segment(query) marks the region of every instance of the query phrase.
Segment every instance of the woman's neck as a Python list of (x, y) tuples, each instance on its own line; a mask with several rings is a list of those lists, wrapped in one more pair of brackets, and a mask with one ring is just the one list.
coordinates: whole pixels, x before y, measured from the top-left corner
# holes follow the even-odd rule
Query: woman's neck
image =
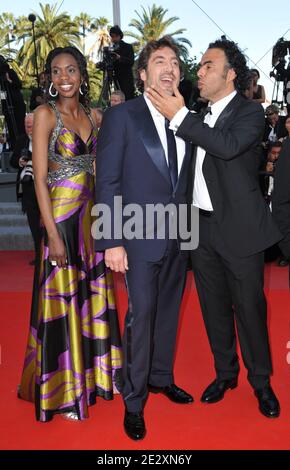
[(79, 114), (81, 109), (81, 103), (80, 103), (78, 98), (63, 98), (61, 97), (57, 102), (59, 111), (63, 114), (72, 115), (76, 117), (78, 117)]

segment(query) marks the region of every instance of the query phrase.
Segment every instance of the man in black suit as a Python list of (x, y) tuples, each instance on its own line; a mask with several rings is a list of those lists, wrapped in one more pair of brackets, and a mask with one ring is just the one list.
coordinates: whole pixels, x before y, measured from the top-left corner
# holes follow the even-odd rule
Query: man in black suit
[(15, 71), (9, 67), (7, 60), (0, 54), (0, 92), (1, 90), (0, 98), (3, 112), (8, 129), (8, 139), (9, 147), (13, 150), (16, 140), (19, 136), (25, 132), (24, 126), (24, 122), (26, 107), (21, 91), (22, 83)]
[[(29, 113), (25, 117), (24, 121), (26, 134), (20, 135), (16, 141), (10, 162), (11, 166), (18, 169), (17, 184), (17, 197), (22, 197), (22, 209), (24, 213), (26, 213), (28, 222), (34, 242), (35, 251), (36, 257), (39, 251), (41, 238), (40, 217), (40, 213), (36, 196), (33, 177), (32, 162), (32, 137), (33, 121), (34, 117), (33, 113)], [(23, 179), (22, 177), (23, 169), (29, 167), (29, 171)], [(35, 264), (35, 260), (34, 260), (29, 264)], [(21, 185), (22, 192), (19, 190)]]
[(222, 39), (210, 44), (201, 61), (198, 73), (200, 96), (210, 101), (210, 108), (204, 117), (188, 112), (178, 91), (174, 89), (174, 96), (168, 97), (158, 88), (147, 89), (147, 94), (156, 108), (171, 121), (170, 126), (177, 130), (176, 135), (196, 145), (192, 169), (192, 188), (189, 195), (192, 204), (199, 208), (200, 235), (198, 248), (191, 252), (191, 259), (205, 324), (215, 362), (216, 378), (203, 393), (201, 401), (205, 403), (213, 403), (223, 399), (226, 390), (236, 388), (239, 367), (236, 345), (235, 320), (237, 328), (243, 359), (248, 371), (248, 380), (254, 389), (261, 413), (268, 417), (278, 417), (280, 410), (278, 401), (270, 385), (269, 377), (272, 371), (267, 328), (266, 302), (263, 289), (263, 250), (277, 242), (282, 237), (272, 220), (270, 212), (259, 189), (258, 174), (260, 159), (258, 147), (262, 139), (264, 124), (263, 110), (261, 105), (242, 97), (242, 92), (247, 88), (248, 72), (245, 58), (235, 43)]
[[(187, 177), (192, 147), (176, 137), (169, 129), (165, 120), (146, 97), (142, 96), (107, 110), (98, 137), (96, 172), (96, 201), (109, 207), (112, 217), (112, 234), (95, 241), (96, 251), (105, 251), (105, 264), (114, 271), (125, 273), (129, 304), (126, 318), (123, 344), (124, 354), (123, 375), (124, 379), (123, 396), (126, 408), (124, 426), (129, 437), (136, 440), (144, 437), (146, 432), (143, 411), (148, 392), (162, 393), (175, 403), (186, 404), (194, 401), (190, 395), (174, 384), (173, 365), (179, 310), (186, 277), (187, 253), (181, 251), (178, 239), (170, 239), (169, 226), (174, 211), (178, 212), (180, 203), (186, 208)], [(162, 38), (148, 43), (140, 54), (138, 66), (140, 77), (147, 87), (151, 83), (159, 84), (167, 96), (171, 96), (173, 84), (178, 86), (180, 75), (180, 64), (177, 47), (170, 38)], [(128, 223), (128, 217), (132, 212), (132, 204), (136, 205), (142, 216), (134, 221), (136, 237), (126, 236), (124, 223)], [(152, 222), (143, 221), (146, 211), (158, 204), (161, 209), (171, 204), (171, 209)], [(113, 223), (118, 217), (116, 199), (122, 195), (123, 222), (120, 236)]]
[(285, 116), (279, 116), (279, 109), (277, 105), (271, 104), (266, 108), (265, 113), (266, 118), (265, 121), (265, 126), (264, 130), (263, 141), (264, 145), (268, 145), (269, 142), (274, 142), (278, 140), (287, 136), (287, 130), (285, 126)]
[(134, 80), (133, 76), (132, 67), (134, 64), (134, 51), (132, 45), (127, 43), (122, 40), (123, 36), (123, 33), (119, 26), (113, 26), (109, 32), (112, 42), (114, 46), (115, 57), (114, 66), (115, 77), (119, 84), (120, 88), (124, 93), (127, 100), (134, 98)]

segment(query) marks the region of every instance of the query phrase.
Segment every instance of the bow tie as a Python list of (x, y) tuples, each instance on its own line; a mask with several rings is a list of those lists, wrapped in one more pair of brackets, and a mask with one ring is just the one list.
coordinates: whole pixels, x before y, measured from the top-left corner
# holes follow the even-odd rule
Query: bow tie
[(200, 114), (204, 117), (208, 114), (212, 114), (211, 107), (212, 106), (208, 106), (204, 108), (203, 108), (200, 113), (202, 113)]

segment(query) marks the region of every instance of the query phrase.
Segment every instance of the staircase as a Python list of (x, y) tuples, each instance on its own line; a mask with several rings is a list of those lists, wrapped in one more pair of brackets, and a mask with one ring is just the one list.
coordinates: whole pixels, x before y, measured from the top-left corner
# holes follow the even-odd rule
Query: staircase
[(22, 213), (21, 203), (15, 202), (0, 202), (0, 250), (33, 250), (34, 246), (32, 236), (27, 221), (26, 215)]

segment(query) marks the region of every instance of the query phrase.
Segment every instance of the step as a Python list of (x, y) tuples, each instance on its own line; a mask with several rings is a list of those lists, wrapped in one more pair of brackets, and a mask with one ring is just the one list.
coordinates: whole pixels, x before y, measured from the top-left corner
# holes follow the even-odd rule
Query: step
[(22, 212), (21, 203), (19, 202), (1, 202), (0, 205), (0, 215), (7, 214), (21, 214)]
[(1, 236), (2, 227), (8, 226), (6, 227), (19, 226), (24, 226), (28, 224), (26, 215), (21, 213), (22, 214), (0, 214), (0, 236)]
[(32, 236), (29, 227), (25, 225), (26, 226), (1, 227), (0, 232), (0, 250), (33, 250), (34, 246)]

